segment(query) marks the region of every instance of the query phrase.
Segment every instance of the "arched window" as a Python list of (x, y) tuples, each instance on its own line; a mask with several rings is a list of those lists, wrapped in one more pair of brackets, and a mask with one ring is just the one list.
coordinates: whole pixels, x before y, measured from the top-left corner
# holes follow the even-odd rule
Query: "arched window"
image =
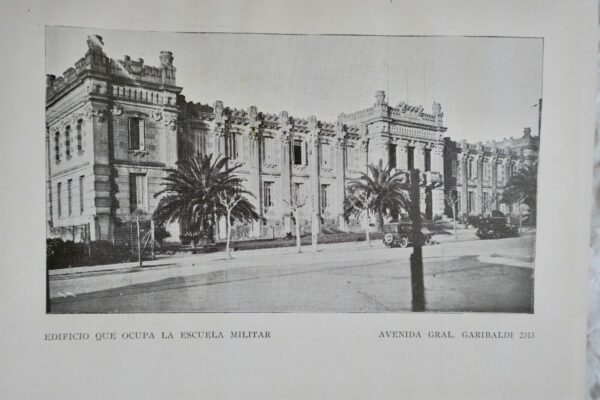
[(55, 160), (57, 163), (60, 162), (60, 133), (58, 130), (55, 134), (54, 139), (54, 146), (55, 156)]
[(65, 153), (67, 158), (70, 158), (71, 156), (71, 151), (70, 132), (70, 126), (67, 126), (65, 130)]
[(80, 118), (77, 122), (76, 130), (77, 130), (76, 136), (77, 144), (77, 149), (78, 153), (81, 153), (83, 151), (82, 140), (82, 124), (83, 120), (81, 119)]

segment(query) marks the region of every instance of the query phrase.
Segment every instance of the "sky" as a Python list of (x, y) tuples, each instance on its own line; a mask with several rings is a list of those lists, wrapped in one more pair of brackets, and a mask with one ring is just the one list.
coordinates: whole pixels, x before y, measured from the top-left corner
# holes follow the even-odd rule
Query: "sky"
[(277, 114), (284, 109), (292, 116), (305, 118), (315, 114), (319, 120), (334, 122), (340, 113), (349, 113), (373, 106), (376, 90), (384, 90), (389, 104), (394, 106), (403, 101), (413, 105), (422, 105), (430, 114), (434, 100), (441, 103), (447, 135), (456, 140), (466, 139), (473, 142), (522, 136), (524, 127), (531, 127), (533, 133), (537, 134), (538, 110), (534, 107), (542, 96), (543, 40), (534, 38), (435, 37), (304, 35), (143, 32), (62, 27), (46, 27), (46, 73), (60, 75), (86, 53), (86, 35), (99, 34), (104, 38), (104, 51), (110, 58), (121, 59), (128, 54), (134, 61), (141, 57), (147, 65), (160, 66), (159, 55), (161, 50), (173, 51), (177, 81), (188, 101), (213, 104), (217, 100), (222, 100), (226, 106), (245, 109), (254, 104), (260, 111)]

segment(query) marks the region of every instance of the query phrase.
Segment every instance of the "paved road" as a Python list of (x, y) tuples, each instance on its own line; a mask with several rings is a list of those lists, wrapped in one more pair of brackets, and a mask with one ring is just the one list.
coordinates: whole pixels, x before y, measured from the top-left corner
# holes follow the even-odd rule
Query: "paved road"
[[(409, 257), (413, 249), (387, 249), (379, 242), (368, 248), (365, 243), (350, 243), (320, 246), (319, 253), (311, 253), (308, 247), (299, 255), (291, 248), (237, 252), (232, 260), (225, 259), (223, 254), (202, 255), (165, 259), (149, 268), (52, 276), (51, 280), (52, 312), (61, 313), (202, 312), (392, 312), (411, 311), (411, 302)], [(468, 311), (487, 312), (533, 312), (533, 258), (535, 235), (531, 234), (518, 238), (481, 241), (477, 239), (443, 243), (424, 248), (426, 298), (428, 311), (456, 312)]]

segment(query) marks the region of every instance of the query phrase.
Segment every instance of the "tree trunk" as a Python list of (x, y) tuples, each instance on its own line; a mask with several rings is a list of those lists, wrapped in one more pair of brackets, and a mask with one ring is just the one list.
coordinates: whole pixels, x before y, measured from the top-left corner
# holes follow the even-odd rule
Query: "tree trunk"
[(454, 204), (452, 208), (453, 216), (453, 220), (454, 230), (455, 238), (457, 238), (457, 229), (456, 212), (456, 204)]
[(228, 209), (227, 213), (226, 228), (227, 232), (226, 233), (227, 236), (226, 241), (226, 251), (229, 258), (231, 259), (230, 244), (231, 223), (230, 220), (231, 210)]
[(382, 232), (383, 228), (383, 219), (384, 219), (382, 211), (378, 210), (376, 216), (376, 231), (378, 232)]
[(522, 222), (521, 205), (521, 201), (520, 199), (518, 203), (518, 207), (519, 225), (519, 234), (523, 233), (522, 232)]
[(299, 217), (297, 213), (298, 212), (293, 213), (295, 224), (296, 242), (296, 246), (298, 253), (301, 253), (301, 241), (300, 230)]
[(317, 220), (318, 216), (313, 212), (312, 218), (311, 235), (311, 240), (312, 248), (313, 252), (317, 252), (317, 246), (318, 236), (317, 238), (318, 233), (316, 228), (318, 224)]
[(371, 247), (370, 238), (370, 219), (367, 213), (367, 221), (366, 234), (366, 238), (367, 246)]

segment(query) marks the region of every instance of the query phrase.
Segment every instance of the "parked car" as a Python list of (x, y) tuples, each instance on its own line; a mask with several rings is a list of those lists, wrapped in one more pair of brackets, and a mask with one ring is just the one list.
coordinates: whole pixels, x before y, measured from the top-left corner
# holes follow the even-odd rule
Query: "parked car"
[[(410, 244), (415, 244), (415, 239), (412, 230), (412, 223), (409, 221), (403, 221), (401, 222), (392, 222), (384, 225), (383, 230), (384, 234), (383, 239), (384, 244), (388, 247), (406, 247)], [(418, 239), (422, 245), (432, 245), (432, 232), (427, 228), (423, 227)]]
[(519, 236), (518, 226), (509, 222), (505, 214), (499, 211), (492, 211), (491, 216), (480, 219), (478, 228), (476, 235), (481, 239), (497, 239), (507, 237)]

